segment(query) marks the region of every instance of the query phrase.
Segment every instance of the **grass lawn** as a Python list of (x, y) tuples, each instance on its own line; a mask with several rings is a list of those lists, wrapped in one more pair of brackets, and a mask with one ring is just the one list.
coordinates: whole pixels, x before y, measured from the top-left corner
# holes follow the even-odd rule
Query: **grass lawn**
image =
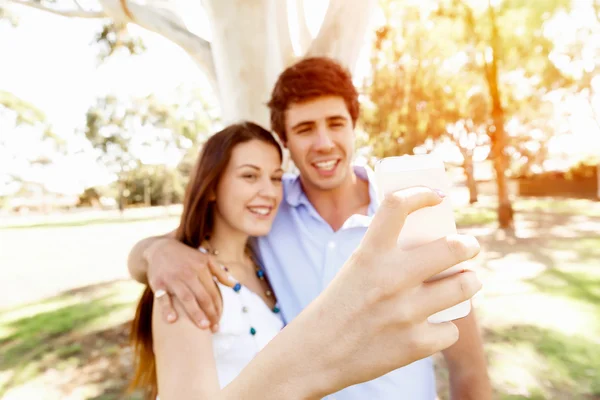
[[(457, 222), (461, 231), (476, 234), (483, 248), (473, 265), (484, 282), (484, 290), (475, 300), (477, 314), (485, 336), (485, 346), (496, 399), (600, 399), (600, 228), (600, 202), (536, 200), (519, 200), (515, 205), (517, 215), (515, 235), (502, 235), (494, 230), (494, 205), (487, 203), (457, 209)], [(139, 394), (125, 395), (123, 390), (131, 376), (131, 351), (128, 345), (128, 322), (142, 287), (128, 280), (118, 279), (110, 282), (85, 286), (24, 305), (12, 306), (0, 312), (0, 398), (9, 400), (22, 399), (139, 399)], [(55, 269), (56, 273), (43, 275), (43, 280), (57, 275), (61, 283), (76, 271), (68, 266), (82, 264), (82, 259), (92, 252), (94, 264), (87, 266), (90, 273), (106, 266), (123, 271), (126, 252), (131, 244), (141, 237), (162, 232), (177, 220), (152, 223), (141, 221), (62, 225), (0, 230), (0, 240), (10, 250), (26, 237), (41, 254), (48, 254), (45, 249), (60, 247), (65, 240), (75, 243), (63, 258), (23, 255), (23, 260), (42, 271)], [(447, 399), (447, 375), (442, 357), (436, 356), (440, 399)], [(16, 260), (17, 252), (0, 260)], [(98, 277), (108, 280), (112, 276), (106, 272)], [(115, 238), (116, 243), (101, 241), (107, 237)], [(78, 285), (81, 279), (73, 279), (73, 285)], [(80, 236), (91, 240), (76, 241)]]
[(128, 325), (134, 311), (134, 305), (140, 293), (141, 286), (130, 281), (117, 281), (76, 289), (45, 300), (3, 311), (0, 316), (0, 398), (64, 399), (67, 394), (74, 398), (103, 400), (116, 399), (136, 399), (135, 395), (124, 396), (122, 390), (130, 378), (130, 350), (128, 346)]

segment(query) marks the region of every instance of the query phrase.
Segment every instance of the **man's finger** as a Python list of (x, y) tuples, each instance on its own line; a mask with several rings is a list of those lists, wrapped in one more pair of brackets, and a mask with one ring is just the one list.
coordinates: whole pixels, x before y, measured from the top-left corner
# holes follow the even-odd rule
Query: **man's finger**
[(416, 294), (418, 298), (416, 303), (420, 305), (420, 310), (426, 318), (436, 313), (461, 303), (472, 298), (482, 287), (482, 283), (477, 277), (476, 273), (472, 271), (466, 271), (432, 282), (424, 283)]
[(456, 234), (447, 236), (437, 240), (409, 250), (398, 250), (398, 260), (411, 260), (411, 264), (410, 268), (399, 268), (398, 272), (403, 274), (403, 280), (409, 279), (418, 282), (423, 282), (436, 275), (443, 272), (452, 267), (476, 256), (480, 252), (480, 247), (478, 242), (473, 236)]
[[(173, 294), (180, 302), (189, 318), (202, 329), (206, 329), (211, 325), (205, 312), (198, 306), (197, 295), (206, 300), (206, 295), (205, 293), (197, 282), (199, 289), (194, 286), (194, 280), (191, 280), (185, 284), (179, 282), (173, 283)], [(188, 285), (197, 290), (198, 290), (198, 293), (193, 293)]]
[(412, 187), (395, 192), (386, 195), (374, 217), (363, 239), (365, 244), (362, 246), (369, 246), (375, 249), (392, 247), (396, 245), (407, 216), (417, 210), (425, 207), (434, 206), (438, 204), (442, 201), (442, 197), (434, 191), (425, 187)]
[(208, 265), (212, 273), (217, 279), (221, 283), (226, 286), (233, 288), (237, 282), (226, 270), (224, 266), (223, 266), (211, 257), (210, 256)]
[(427, 322), (422, 325), (422, 331), (419, 336), (422, 340), (423, 346), (423, 352), (421, 355), (421, 359), (446, 349), (456, 343), (459, 338), (459, 331), (456, 325), (451, 322), (447, 322), (436, 324), (432, 324)]
[(154, 297), (156, 302), (160, 308), (161, 315), (165, 322), (170, 323), (174, 322), (177, 318), (177, 314), (173, 306), (170, 296), (165, 288), (160, 287), (154, 291)]
[(217, 304), (220, 304), (221, 300), (219, 290), (214, 281), (210, 268), (204, 268), (198, 272), (198, 280), (193, 283), (194, 291), (195, 296), (200, 307), (205, 314), (211, 325), (219, 324), (218, 323), (220, 319), (220, 314), (217, 310)]

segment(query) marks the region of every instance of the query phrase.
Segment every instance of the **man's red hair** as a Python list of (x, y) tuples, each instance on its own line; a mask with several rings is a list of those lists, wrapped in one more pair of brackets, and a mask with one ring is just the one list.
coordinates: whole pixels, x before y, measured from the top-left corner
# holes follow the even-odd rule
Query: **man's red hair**
[(320, 97), (327, 96), (338, 96), (343, 97), (354, 126), (358, 118), (359, 112), (358, 92), (353, 84), (351, 73), (345, 68), (333, 59), (325, 57), (312, 57), (304, 59), (289, 67), (281, 73), (275, 85), (268, 105), (270, 109), (271, 121), (271, 128), (285, 144), (287, 138), (285, 127), (285, 113), (292, 103), (300, 103)]

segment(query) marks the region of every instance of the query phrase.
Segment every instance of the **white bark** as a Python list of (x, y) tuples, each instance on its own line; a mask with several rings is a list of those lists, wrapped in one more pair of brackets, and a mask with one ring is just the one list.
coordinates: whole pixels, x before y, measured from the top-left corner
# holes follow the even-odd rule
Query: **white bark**
[(307, 51), (312, 41), (312, 36), (307, 24), (304, 5), (304, 0), (295, 0), (297, 19), (300, 49), (303, 54)]
[(213, 32), (212, 48), (217, 74), (222, 114), (225, 123), (248, 119), (269, 127), (268, 109), (265, 104), (269, 99), (270, 92), (278, 74), (283, 70), (289, 54), (283, 54), (288, 48), (287, 39), (279, 37), (289, 32), (278, 27), (281, 23), (287, 28), (287, 20), (278, 21), (276, 16), (281, 15), (276, 5), (277, 0), (254, 0), (250, 1), (224, 0), (209, 0), (204, 2)]
[(33, 8), (50, 13), (56, 15), (67, 17), (86, 18), (91, 19), (106, 18), (107, 16), (104, 12), (94, 11), (88, 11), (84, 10), (76, 3), (77, 9), (63, 9), (54, 7), (46, 6), (40, 3), (28, 1), (18, 0), (10, 0), (10, 3), (16, 4)]
[(348, 68), (353, 70), (359, 57), (361, 46), (364, 42), (365, 35), (374, 9), (376, 4), (376, 0), (331, 0), (323, 22), (318, 34), (313, 41), (307, 52), (308, 56), (330, 56), (335, 58)]

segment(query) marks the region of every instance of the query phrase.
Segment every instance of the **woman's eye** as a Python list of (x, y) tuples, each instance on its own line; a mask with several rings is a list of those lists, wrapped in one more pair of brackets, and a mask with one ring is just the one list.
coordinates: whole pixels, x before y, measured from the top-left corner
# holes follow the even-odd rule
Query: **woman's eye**
[(282, 177), (274, 177), (271, 179), (275, 182), (281, 183), (282, 181)]
[(254, 174), (244, 174), (242, 177), (247, 180), (250, 180), (251, 181), (256, 179), (258, 177)]

